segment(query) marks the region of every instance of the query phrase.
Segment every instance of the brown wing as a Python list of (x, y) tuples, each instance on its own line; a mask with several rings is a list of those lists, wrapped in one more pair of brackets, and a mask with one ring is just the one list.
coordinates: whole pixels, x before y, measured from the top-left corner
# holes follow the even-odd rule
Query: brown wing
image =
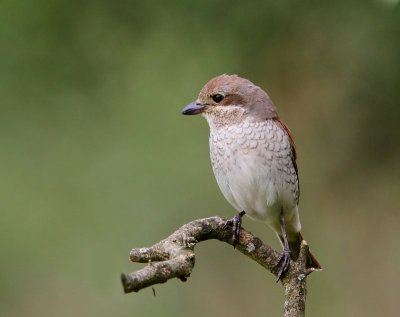
[(298, 185), (297, 204), (299, 203), (300, 189), (298, 173), (298, 169), (296, 161), (297, 157), (297, 155), (294, 141), (290, 130), (282, 120), (278, 117), (272, 119), (281, 126), (284, 131), (285, 131), (289, 138), (291, 150), (291, 155), (292, 163), (296, 172), (297, 181)]

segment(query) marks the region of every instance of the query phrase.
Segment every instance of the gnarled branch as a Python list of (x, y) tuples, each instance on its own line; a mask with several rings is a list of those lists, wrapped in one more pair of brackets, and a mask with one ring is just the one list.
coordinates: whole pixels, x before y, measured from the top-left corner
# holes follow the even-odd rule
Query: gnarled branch
[[(125, 293), (136, 292), (146, 287), (159, 283), (163, 283), (172, 278), (179, 278), (184, 281), (191, 275), (195, 262), (194, 246), (199, 242), (211, 239), (216, 239), (232, 245), (232, 228), (226, 224), (226, 219), (217, 216), (213, 217), (195, 220), (184, 225), (167, 238), (148, 248), (140, 248), (132, 249), (130, 253), (130, 261), (149, 264), (145, 267), (135, 272), (121, 275), (122, 282)], [(285, 290), (284, 317), (297, 317), (304, 316), (307, 289), (306, 284), (306, 277), (314, 270), (306, 268), (308, 249), (307, 244), (303, 240), (298, 261), (292, 261), (289, 270), (282, 281)], [(239, 240), (236, 244), (236, 249), (258, 263), (276, 276), (277, 272), (276, 265), (281, 257), (279, 253), (248, 232), (242, 229)]]

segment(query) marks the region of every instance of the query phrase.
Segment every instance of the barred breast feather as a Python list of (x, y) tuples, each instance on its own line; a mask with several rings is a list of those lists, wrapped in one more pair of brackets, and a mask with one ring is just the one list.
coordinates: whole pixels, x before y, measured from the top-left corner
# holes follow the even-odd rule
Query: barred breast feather
[(213, 171), (219, 186), (226, 199), (239, 211), (244, 210), (251, 217), (262, 221), (279, 230), (279, 212), (283, 212), (289, 224), (289, 231), (300, 232), (300, 224), (297, 207), (299, 195), (299, 186), (294, 146), (287, 128), (277, 119), (268, 119), (261, 122), (246, 120), (230, 125), (224, 125), (212, 127), (210, 133), (210, 153)]

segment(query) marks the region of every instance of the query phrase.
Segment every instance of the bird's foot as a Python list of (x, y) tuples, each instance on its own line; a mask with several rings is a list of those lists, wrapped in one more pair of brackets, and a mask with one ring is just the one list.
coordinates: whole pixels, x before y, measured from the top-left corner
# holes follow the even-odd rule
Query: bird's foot
[(236, 244), (239, 240), (240, 232), (241, 228), (242, 218), (245, 214), (245, 211), (241, 211), (241, 212), (232, 218), (226, 221), (225, 225), (228, 226), (232, 226), (232, 240), (234, 248), (235, 248)]
[(280, 281), (285, 276), (289, 269), (291, 259), (290, 257), (291, 251), (289, 250), (284, 249), (282, 254), (276, 266), (278, 270), (277, 274), (277, 278), (278, 277), (276, 282)]

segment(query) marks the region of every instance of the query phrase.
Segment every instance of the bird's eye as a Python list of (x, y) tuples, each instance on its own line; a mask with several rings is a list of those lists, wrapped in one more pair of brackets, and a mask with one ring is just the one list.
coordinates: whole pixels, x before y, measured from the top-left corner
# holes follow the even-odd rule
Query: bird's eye
[(217, 103), (220, 103), (224, 98), (224, 96), (220, 94), (216, 94), (212, 96), (213, 101)]

